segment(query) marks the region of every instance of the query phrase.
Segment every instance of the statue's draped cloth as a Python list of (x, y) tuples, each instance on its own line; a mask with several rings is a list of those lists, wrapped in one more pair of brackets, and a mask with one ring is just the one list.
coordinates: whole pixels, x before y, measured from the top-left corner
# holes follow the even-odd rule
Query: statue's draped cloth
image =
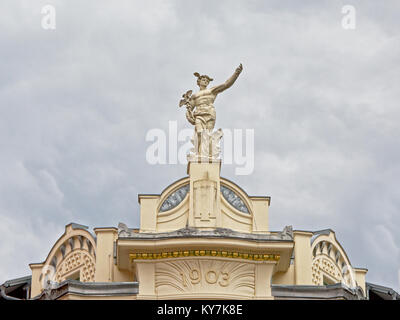
[(200, 121), (202, 129), (210, 129), (210, 127), (206, 125), (210, 122), (214, 123), (216, 119), (216, 112), (214, 107), (211, 103), (210, 105), (202, 105), (197, 107), (193, 114), (195, 119)]

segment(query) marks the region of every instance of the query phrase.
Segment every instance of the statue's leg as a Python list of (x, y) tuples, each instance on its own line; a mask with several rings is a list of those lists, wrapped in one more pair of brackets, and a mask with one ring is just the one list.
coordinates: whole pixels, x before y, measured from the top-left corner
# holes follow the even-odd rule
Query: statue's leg
[(201, 155), (201, 137), (202, 133), (201, 132), (197, 132), (197, 154), (200, 155)]
[(198, 118), (197, 117), (195, 124), (195, 131), (197, 135), (197, 154), (200, 155), (201, 153), (201, 137), (203, 128), (202, 121)]
[(210, 119), (207, 123), (206, 125), (208, 130), (212, 131), (213, 130), (215, 125), (215, 121), (214, 119)]
[(208, 148), (208, 154), (209, 158), (212, 158), (213, 156), (213, 145), (212, 132), (214, 128), (215, 124), (215, 119), (212, 118), (207, 121), (206, 126), (209, 131), (210, 136)]

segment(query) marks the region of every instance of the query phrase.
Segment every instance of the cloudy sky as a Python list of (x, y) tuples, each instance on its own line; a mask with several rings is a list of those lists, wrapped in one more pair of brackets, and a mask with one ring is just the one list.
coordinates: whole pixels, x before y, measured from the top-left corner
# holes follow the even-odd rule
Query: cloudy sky
[[(239, 184), (251, 195), (271, 195), (270, 224), (272, 230), (282, 230), (287, 224), (302, 230), (333, 229), (349, 256), (353, 266), (369, 268), (366, 280), (400, 290), (400, 177), (399, 120), (400, 36), (399, 1), (211, 1), (106, 1), (2, 0), (0, 4), (0, 243), (0, 283), (11, 278), (30, 275), (29, 263), (43, 261), (54, 243), (63, 232), (66, 224), (74, 222), (94, 227), (117, 226), (119, 221), (136, 228), (139, 223), (138, 193), (160, 193), (171, 182), (187, 175), (184, 164), (149, 165), (145, 155), (150, 143), (145, 138), (148, 131), (156, 127), (167, 131), (169, 121), (177, 121), (179, 129), (191, 127), (178, 103), (183, 91), (197, 88), (193, 72), (210, 75), (216, 84), (224, 82), (241, 62), (245, 68), (235, 85), (216, 99), (217, 128), (254, 129), (255, 137), (254, 172), (249, 175), (235, 175), (235, 165), (223, 165), (221, 175)], [(41, 9), (48, 3), (56, 8), (56, 30), (43, 30)], [(354, 30), (344, 29), (342, 7), (350, 3), (356, 10), (356, 26)]]

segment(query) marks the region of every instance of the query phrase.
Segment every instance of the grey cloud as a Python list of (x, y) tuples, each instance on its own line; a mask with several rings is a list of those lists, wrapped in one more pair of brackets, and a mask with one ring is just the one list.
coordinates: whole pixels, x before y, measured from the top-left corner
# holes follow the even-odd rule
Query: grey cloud
[[(279, 1), (145, 1), (121, 1), (117, 3), (93, 1), (3, 1), (0, 5), (0, 63), (2, 72), (0, 76), (0, 195), (1, 232), (7, 240), (0, 247), (1, 261), (0, 280), (29, 274), (28, 263), (43, 260), (66, 224), (73, 221), (93, 226), (116, 226), (120, 220), (133, 227), (139, 224), (137, 193), (158, 193), (173, 181), (187, 174), (185, 165), (151, 166), (146, 163), (146, 132), (152, 128), (168, 129), (168, 120), (178, 120), (178, 128), (187, 128), (184, 112), (176, 106), (182, 93), (196, 87), (193, 72), (207, 73), (218, 83), (226, 80), (241, 61), (245, 69), (234, 87), (216, 99), (217, 128), (255, 128), (255, 172), (249, 176), (235, 176), (233, 165), (224, 166), (221, 174), (239, 183), (249, 194), (271, 195), (270, 224), (272, 229), (280, 229), (288, 223), (299, 229), (333, 228), (355, 266), (369, 267), (368, 280), (400, 289), (398, 271), (400, 267), (399, 247), (399, 159), (398, 142), (400, 113), (398, 107), (399, 50), (399, 23), (394, 14), (399, 8), (397, 1), (353, 1), (357, 11), (357, 29), (344, 31), (340, 25), (342, 1)], [(40, 26), (41, 6), (48, 3), (57, 6), (57, 30), (45, 32)]]

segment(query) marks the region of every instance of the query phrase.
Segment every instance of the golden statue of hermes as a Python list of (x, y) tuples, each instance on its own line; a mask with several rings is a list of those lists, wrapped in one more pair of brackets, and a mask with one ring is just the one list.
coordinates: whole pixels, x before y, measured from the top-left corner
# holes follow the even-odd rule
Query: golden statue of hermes
[[(207, 89), (207, 85), (214, 80), (207, 75), (201, 75), (197, 72), (193, 74), (197, 77), (197, 83), (200, 89), (197, 93), (192, 94), (192, 89), (186, 92), (179, 104), (180, 107), (186, 105), (187, 109), (186, 116), (190, 123), (195, 126), (195, 133), (196, 145), (195, 154), (199, 156), (214, 158), (218, 156), (219, 150), (215, 143), (218, 143), (222, 135), (221, 129), (213, 133), (216, 117), (215, 109), (213, 104), (218, 94), (231, 87), (239, 76), (243, 68), (241, 63), (231, 77), (224, 83)], [(214, 146), (210, 145), (214, 142)]]

